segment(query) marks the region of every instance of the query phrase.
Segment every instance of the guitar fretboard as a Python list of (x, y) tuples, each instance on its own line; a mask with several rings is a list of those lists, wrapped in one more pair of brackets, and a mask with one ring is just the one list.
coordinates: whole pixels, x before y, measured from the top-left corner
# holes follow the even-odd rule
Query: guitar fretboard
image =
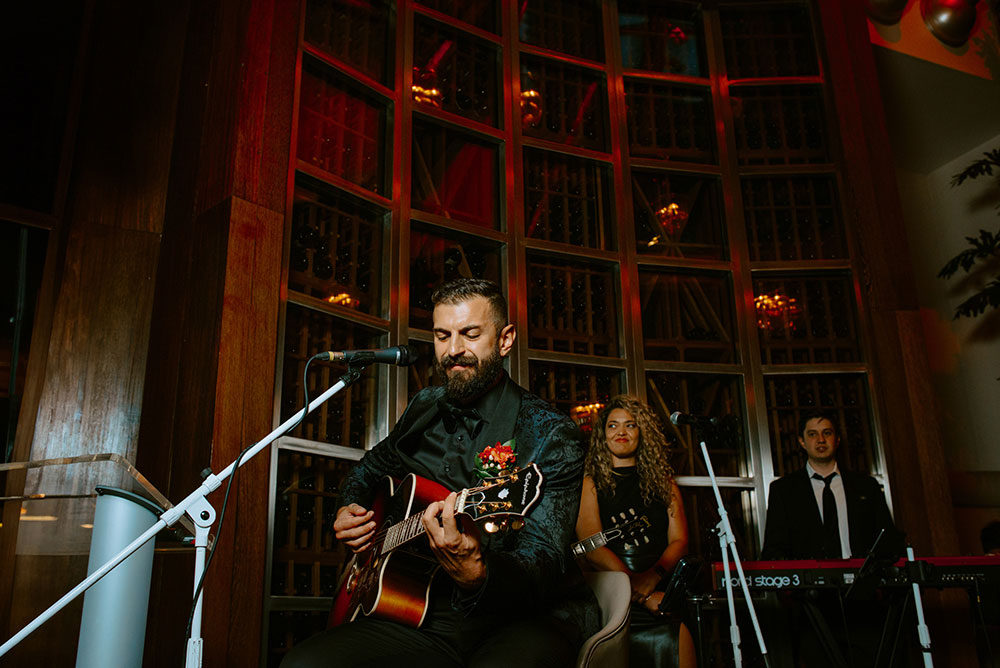
[(606, 545), (607, 541), (603, 532), (601, 532), (580, 541), (573, 545), (573, 551), (575, 555), (579, 556)]
[(421, 521), (422, 512), (410, 516), (404, 520), (394, 525), (387, 530), (385, 539), (383, 543), (382, 552), (385, 553), (405, 544), (425, 532), (424, 528)]

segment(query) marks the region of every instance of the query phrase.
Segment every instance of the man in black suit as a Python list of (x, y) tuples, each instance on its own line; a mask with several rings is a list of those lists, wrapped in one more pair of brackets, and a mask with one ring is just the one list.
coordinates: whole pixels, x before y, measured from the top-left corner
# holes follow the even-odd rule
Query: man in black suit
[[(761, 558), (766, 560), (807, 559), (836, 559), (866, 556), (883, 529), (889, 530), (884, 540), (899, 541), (883, 492), (872, 476), (840, 470), (835, 457), (839, 442), (833, 415), (821, 412), (807, 412), (800, 418), (798, 441), (809, 457), (805, 467), (772, 482), (769, 491), (764, 543)], [(783, 602), (792, 609), (774, 631), (789, 629), (796, 656), (795, 665), (809, 667), (872, 666), (878, 653), (880, 636), (887, 612), (884, 606), (874, 601), (841, 601), (840, 592), (814, 589), (803, 596), (784, 597)]]
[(808, 412), (801, 417), (798, 441), (808, 455), (808, 462), (804, 468), (772, 482), (768, 498), (764, 544), (761, 558), (767, 560), (794, 559), (833, 559), (865, 556), (883, 528), (894, 528), (883, 494), (877, 481), (871, 476), (840, 470), (835, 457), (839, 441), (832, 416), (821, 412)]
[(366, 454), (342, 485), (342, 502), (334, 526), (337, 537), (357, 553), (369, 547), (376, 528), (370, 508), (374, 491), (384, 475), (400, 478), (411, 472), (454, 490), (475, 486), (478, 455), (487, 447), (514, 441), (517, 466), (537, 463), (545, 480), (540, 500), (528, 514), (526, 526), (519, 532), (482, 535), (472, 526), (461, 526), (454, 515), (455, 493), (427, 507), (422, 518), (431, 551), (442, 567), (432, 585), (428, 613), (419, 630), (371, 617), (363, 617), (310, 638), (293, 649), (282, 664), (284, 668), (308, 666), (507, 666), (572, 666), (581, 642), (599, 627), (599, 610), (566, 548), (572, 540), (581, 490), (584, 450), (576, 424), (515, 384), (503, 370), (503, 359), (514, 348), (515, 328), (508, 323), (506, 303), (498, 285), (478, 279), (459, 279), (437, 289), (433, 295), (433, 327), (436, 363), (446, 385), (422, 389), (412, 400), (390, 435)]

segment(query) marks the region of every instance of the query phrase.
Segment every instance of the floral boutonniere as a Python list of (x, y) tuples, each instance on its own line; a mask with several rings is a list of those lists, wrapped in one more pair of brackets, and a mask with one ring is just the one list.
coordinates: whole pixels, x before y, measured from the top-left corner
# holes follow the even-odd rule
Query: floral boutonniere
[(482, 480), (504, 476), (516, 467), (516, 440), (512, 439), (502, 444), (498, 441), (494, 446), (489, 446), (476, 456), (475, 474)]

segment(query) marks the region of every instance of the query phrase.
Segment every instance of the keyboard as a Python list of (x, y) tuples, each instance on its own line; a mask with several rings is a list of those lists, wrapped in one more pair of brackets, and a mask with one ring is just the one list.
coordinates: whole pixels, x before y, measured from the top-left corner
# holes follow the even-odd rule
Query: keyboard
[[(795, 560), (742, 562), (749, 590), (754, 591), (775, 591), (805, 589), (848, 588), (856, 581), (864, 559), (843, 559), (839, 560)], [(917, 559), (911, 567), (903, 558), (877, 575), (877, 585), (881, 587), (904, 586), (912, 582), (911, 575), (925, 587), (941, 588), (948, 587), (973, 587), (981, 583), (1000, 583), (1000, 557), (973, 556), (969, 557), (926, 557)], [(712, 586), (715, 591), (725, 590), (723, 562), (715, 562), (712, 566)], [(734, 563), (730, 563), (730, 574), (734, 588), (739, 588), (738, 575)]]

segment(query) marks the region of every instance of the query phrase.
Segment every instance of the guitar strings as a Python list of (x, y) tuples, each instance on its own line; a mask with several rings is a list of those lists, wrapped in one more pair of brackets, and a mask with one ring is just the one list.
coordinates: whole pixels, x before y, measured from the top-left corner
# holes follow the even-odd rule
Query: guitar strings
[[(380, 531), (373, 535), (372, 542), (383, 541), (387, 537), (390, 532), (394, 530), (399, 531), (398, 527), (416, 525), (422, 525), (419, 519), (422, 515), (422, 511), (409, 516), (405, 519)], [(486, 485), (465, 490), (471, 493), (476, 493), (489, 488)], [(419, 530), (416, 534), (402, 540), (400, 544), (405, 543), (419, 535), (423, 532)]]
[[(416, 525), (422, 525), (418, 519), (422, 516), (422, 512), (418, 512), (397, 523), (375, 533), (372, 538), (373, 549), (378, 543), (380, 547), (384, 542), (389, 533), (395, 530), (399, 531), (397, 527)], [(468, 492), (467, 497), (488, 489), (494, 485), (481, 485), (476, 487), (468, 488), (464, 491)], [(390, 549), (394, 549), (420, 535), (423, 531), (418, 532), (402, 540)], [(519, 473), (520, 469), (512, 472), (512, 474)], [(473, 507), (478, 504), (472, 503)]]

